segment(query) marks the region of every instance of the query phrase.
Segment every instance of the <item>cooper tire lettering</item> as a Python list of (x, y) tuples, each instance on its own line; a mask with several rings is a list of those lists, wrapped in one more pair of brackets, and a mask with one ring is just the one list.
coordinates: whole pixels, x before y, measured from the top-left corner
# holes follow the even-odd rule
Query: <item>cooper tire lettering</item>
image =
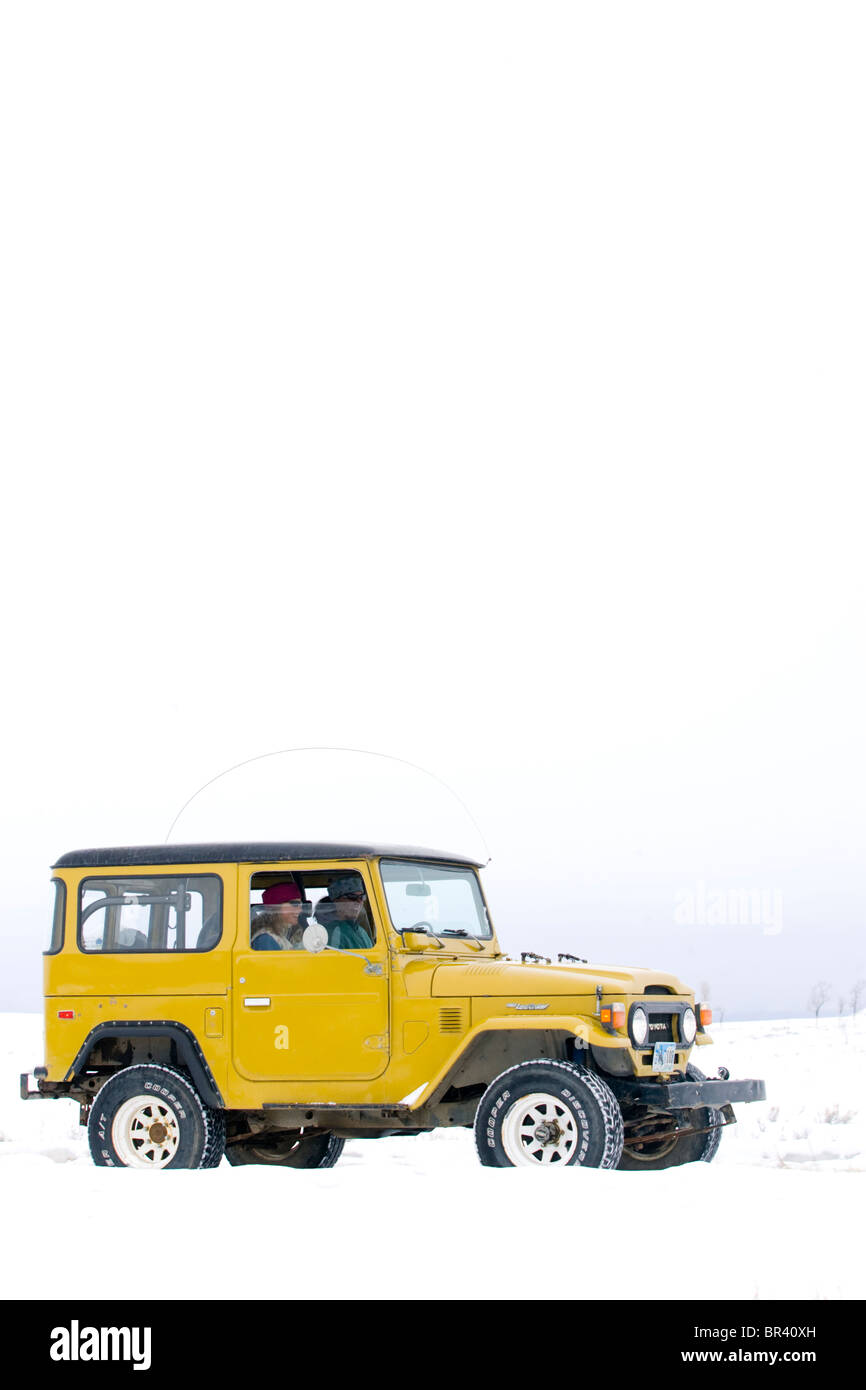
[(225, 1116), (223, 1111), (210, 1108), (202, 1100), (189, 1077), (162, 1065), (151, 1063), (130, 1066), (114, 1074), (100, 1090), (100, 1109), (92, 1111), (88, 1130), (92, 1159), (97, 1165), (154, 1168), (193, 1168), (214, 1167), (220, 1162), (225, 1148)]

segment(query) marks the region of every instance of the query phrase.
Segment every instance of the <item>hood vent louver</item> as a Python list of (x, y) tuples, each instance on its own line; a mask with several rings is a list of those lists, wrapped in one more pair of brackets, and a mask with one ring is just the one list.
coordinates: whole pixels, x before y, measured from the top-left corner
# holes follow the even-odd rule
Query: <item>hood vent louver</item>
[(444, 1007), (440, 1009), (440, 1033), (459, 1033), (465, 1030), (465, 1011), (462, 1006)]

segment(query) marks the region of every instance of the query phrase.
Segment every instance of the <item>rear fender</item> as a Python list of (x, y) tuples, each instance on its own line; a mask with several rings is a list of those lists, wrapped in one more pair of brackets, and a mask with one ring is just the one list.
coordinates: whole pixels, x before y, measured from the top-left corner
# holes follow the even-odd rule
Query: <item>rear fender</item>
[(106, 1040), (133, 1041), (154, 1038), (167, 1038), (174, 1042), (179, 1063), (188, 1071), (203, 1101), (213, 1108), (224, 1108), (224, 1102), (212, 1072), (195, 1036), (185, 1025), (170, 1021), (129, 1021), (121, 1023), (109, 1023), (98, 1025), (87, 1035), (65, 1078), (66, 1083), (77, 1081), (85, 1072), (92, 1052), (99, 1043)]

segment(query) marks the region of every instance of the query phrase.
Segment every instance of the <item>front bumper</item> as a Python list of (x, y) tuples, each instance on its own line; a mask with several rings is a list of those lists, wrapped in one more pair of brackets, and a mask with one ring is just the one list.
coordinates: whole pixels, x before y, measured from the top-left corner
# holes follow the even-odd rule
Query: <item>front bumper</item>
[(763, 1080), (739, 1080), (717, 1079), (659, 1082), (650, 1080), (634, 1081), (607, 1077), (608, 1082), (621, 1102), (625, 1100), (666, 1111), (701, 1107), (720, 1109), (732, 1103), (750, 1103), (766, 1100), (766, 1088)]

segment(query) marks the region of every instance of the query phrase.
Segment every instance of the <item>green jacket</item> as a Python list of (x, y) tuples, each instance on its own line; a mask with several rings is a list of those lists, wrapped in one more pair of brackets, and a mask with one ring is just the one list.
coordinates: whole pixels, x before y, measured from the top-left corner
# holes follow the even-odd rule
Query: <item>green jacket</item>
[(338, 949), (364, 949), (372, 946), (372, 941), (366, 929), (357, 923), (341, 919), (337, 919), (328, 923), (329, 945)]

